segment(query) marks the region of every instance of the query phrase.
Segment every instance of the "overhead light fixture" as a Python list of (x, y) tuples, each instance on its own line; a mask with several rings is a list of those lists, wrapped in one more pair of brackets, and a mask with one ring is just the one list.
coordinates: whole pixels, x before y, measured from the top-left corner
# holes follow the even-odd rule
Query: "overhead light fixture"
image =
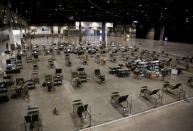
[(71, 16), (70, 15), (69, 20), (74, 20), (74, 18), (75, 17)]
[(190, 21), (188, 17), (186, 19), (186, 23), (189, 23)]
[(138, 21), (136, 20), (134, 21), (132, 22), (134, 23), (138, 23)]

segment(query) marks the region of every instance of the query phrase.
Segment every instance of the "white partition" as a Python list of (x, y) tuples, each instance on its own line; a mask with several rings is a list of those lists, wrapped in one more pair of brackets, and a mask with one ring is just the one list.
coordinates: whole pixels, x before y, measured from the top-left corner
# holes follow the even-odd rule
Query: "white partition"
[(53, 26), (53, 34), (58, 34), (58, 26)]
[(31, 26), (30, 28), (30, 32), (33, 34), (42, 34), (46, 35), (47, 34), (51, 34), (51, 27), (47, 26)]

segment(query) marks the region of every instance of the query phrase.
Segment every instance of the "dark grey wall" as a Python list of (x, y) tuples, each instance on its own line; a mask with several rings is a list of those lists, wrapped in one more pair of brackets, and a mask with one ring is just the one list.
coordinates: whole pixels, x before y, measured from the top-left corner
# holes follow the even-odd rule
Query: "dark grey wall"
[[(168, 37), (168, 41), (179, 42), (192, 43), (193, 45), (193, 23), (186, 23), (183, 21), (178, 21), (174, 23), (169, 23), (165, 24), (165, 32), (164, 37)], [(160, 39), (160, 35), (161, 27), (164, 25), (162, 24), (154, 24), (142, 23), (138, 23), (137, 27), (136, 38), (142, 38), (146, 39), (147, 34), (148, 34), (150, 29), (153, 27), (154, 27), (155, 31), (154, 38), (155, 40), (159, 40)]]

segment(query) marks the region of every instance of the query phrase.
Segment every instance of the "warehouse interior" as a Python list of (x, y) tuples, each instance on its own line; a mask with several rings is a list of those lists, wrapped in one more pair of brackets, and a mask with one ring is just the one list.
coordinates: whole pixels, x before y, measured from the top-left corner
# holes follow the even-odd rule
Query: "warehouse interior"
[(165, 0), (161, 1), (145, 0), (74, 0), (0, 0), (0, 7), (0, 115), (0, 131), (105, 131), (109, 130), (114, 131), (138, 131), (142, 130), (149, 131), (192, 131), (193, 127), (193, 46), (193, 17), (192, 2), (189, 0)]

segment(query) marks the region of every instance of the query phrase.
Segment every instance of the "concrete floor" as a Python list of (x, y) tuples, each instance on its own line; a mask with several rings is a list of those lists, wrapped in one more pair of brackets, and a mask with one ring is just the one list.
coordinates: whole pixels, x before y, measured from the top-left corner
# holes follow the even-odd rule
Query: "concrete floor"
[(84, 129), (81, 131), (110, 131), (108, 130), (117, 131), (156, 131), (192, 131), (193, 127), (193, 116), (192, 118), (193, 112), (192, 110), (193, 106), (193, 101), (192, 99), (188, 102), (186, 102), (182, 101), (166, 107), (156, 110), (135, 115), (128, 118), (124, 118), (114, 121), (95, 126), (88, 129)]
[[(76, 129), (70, 115), (72, 111), (72, 101), (75, 99), (82, 99), (83, 103), (88, 103), (91, 109), (92, 119), (92, 126), (100, 124), (106, 122), (122, 118), (121, 114), (116, 111), (111, 105), (109, 101), (110, 99), (110, 94), (115, 91), (119, 91), (123, 95), (129, 94), (132, 99), (132, 109), (131, 113), (134, 114), (148, 110), (153, 108), (152, 104), (140, 98), (139, 97), (140, 87), (147, 85), (151, 89), (155, 89), (162, 88), (164, 82), (160, 80), (134, 79), (132, 74), (129, 78), (118, 78), (112, 75), (108, 74), (108, 68), (110, 65), (114, 65), (114, 63), (109, 62), (104, 66), (99, 65), (94, 62), (94, 58), (90, 57), (89, 61), (87, 66), (84, 66), (89, 79), (88, 82), (83, 84), (82, 88), (78, 89), (73, 88), (71, 84), (71, 72), (76, 70), (82, 64), (78, 57), (74, 54), (70, 55), (72, 62), (72, 67), (65, 67), (65, 58), (63, 52), (61, 52), (61, 55), (56, 55), (56, 59), (55, 64), (56, 68), (62, 68), (64, 78), (62, 86), (56, 87), (55, 91), (50, 93), (39, 85), (38, 84), (36, 90), (30, 90), (30, 96), (29, 100), (17, 99), (12, 99), (6, 103), (0, 104), (0, 130), (5, 131), (24, 131), (24, 115), (26, 115), (26, 110), (28, 105), (35, 105), (39, 106), (40, 111), (43, 122), (43, 130), (46, 131), (63, 131), (61, 130), (70, 131)], [(160, 51), (164, 50), (171, 54), (176, 55), (193, 55), (193, 46), (189, 44), (170, 43), (170, 42), (160, 45), (159, 41), (144, 40), (138, 39), (132, 39), (129, 43), (123, 43), (132, 46), (136, 45), (142, 48), (146, 48), (150, 50), (155, 50)], [(174, 84), (179, 82), (183, 83), (185, 89), (188, 97), (193, 96), (193, 89), (189, 88), (185, 84), (187, 80), (192, 74), (185, 71), (182, 75), (176, 76), (167, 77), (166, 79)], [(42, 84), (44, 80), (44, 74), (54, 74), (55, 70), (53, 69), (50, 70), (47, 65), (49, 56), (40, 55), (38, 64), (39, 66), (39, 76)], [(106, 77), (106, 83), (101, 85), (97, 84), (95, 80), (92, 79), (94, 68), (100, 68), (102, 72)], [(14, 75), (14, 78), (19, 77), (25, 77), (26, 80), (31, 78), (32, 65), (26, 63), (24, 57), (23, 62), (24, 68), (20, 74)], [(41, 45), (46, 43), (50, 43), (58, 40), (57, 38), (53, 39), (46, 39), (38, 38), (31, 41), (33, 44), (37, 44)], [(138, 122), (144, 121), (151, 123), (150, 122), (154, 120), (156, 115), (148, 115), (144, 118), (139, 116), (134, 119)], [(176, 101), (176, 99), (168, 95), (164, 95), (163, 104), (171, 103)], [(139, 126), (135, 127), (135, 121), (131, 125), (131, 129), (136, 130), (143, 129), (143, 126)], [(55, 106), (59, 111), (59, 116), (52, 115), (52, 110)], [(172, 109), (177, 112), (181, 112), (180, 108), (184, 108), (184, 103), (178, 105), (179, 108)], [(3, 68), (5, 58), (9, 56), (1, 55), (2, 62), (1, 67)], [(159, 128), (159, 124), (150, 128), (148, 130), (156, 130)], [(192, 120), (193, 116), (183, 113), (182, 116), (188, 116), (187, 120), (188, 119)], [(160, 109), (160, 112), (164, 111), (168, 113), (167, 109)], [(120, 59), (116, 64), (123, 63)], [(178, 119), (172, 119), (176, 122), (178, 122)], [(105, 128), (99, 130), (107, 130), (106, 126)], [(169, 131), (170, 126), (166, 125)], [(103, 58), (107, 58), (108, 54)], [(121, 130), (127, 130), (127, 126), (126, 128)], [(190, 114), (193, 113), (189, 110)], [(174, 129), (171, 127), (171, 131)], [(119, 60), (120, 56), (117, 57)], [(12, 92), (10, 90), (10, 95)], [(188, 105), (187, 111), (189, 107)], [(161, 130), (161, 124), (160, 127)]]

